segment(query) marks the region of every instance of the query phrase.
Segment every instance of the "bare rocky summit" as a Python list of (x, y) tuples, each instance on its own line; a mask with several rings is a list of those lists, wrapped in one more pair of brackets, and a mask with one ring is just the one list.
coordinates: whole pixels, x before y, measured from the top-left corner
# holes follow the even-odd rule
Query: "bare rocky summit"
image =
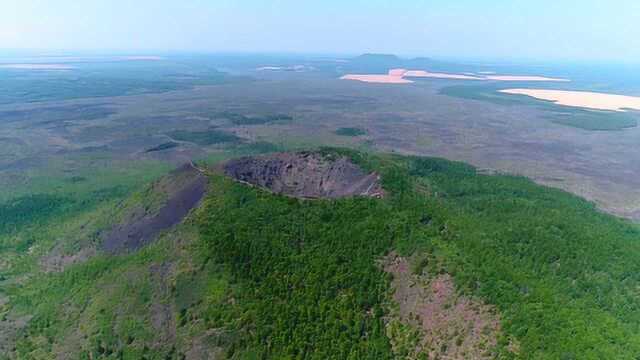
[(279, 153), (265, 156), (253, 157), (247, 157), (231, 160), (224, 165), (225, 174), (239, 181), (268, 189), (276, 193), (288, 195), (300, 198), (338, 198), (356, 196), (383, 197), (383, 190), (380, 184), (380, 176), (376, 173), (367, 173), (347, 158), (342, 156), (330, 156), (315, 152), (298, 152), (296, 153)]

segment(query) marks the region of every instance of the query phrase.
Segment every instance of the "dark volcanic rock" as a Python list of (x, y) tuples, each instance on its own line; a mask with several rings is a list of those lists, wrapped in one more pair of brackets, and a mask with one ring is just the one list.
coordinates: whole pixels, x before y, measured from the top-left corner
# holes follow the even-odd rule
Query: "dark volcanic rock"
[(379, 174), (373, 173), (368, 174), (345, 157), (333, 159), (314, 152), (300, 152), (298, 153), (282, 153), (258, 157), (248, 157), (232, 160), (226, 163), (224, 167), (225, 174), (239, 181), (266, 188), (274, 192), (302, 198), (337, 198), (353, 196), (362, 196), (379, 197), (383, 195)]
[(135, 214), (124, 223), (113, 228), (105, 237), (102, 246), (105, 251), (112, 253), (118, 253), (138, 249), (154, 240), (161, 231), (168, 229), (179, 223), (199, 202), (205, 194), (207, 182), (207, 178), (191, 165), (186, 165), (173, 172), (170, 176), (182, 179), (182, 181), (170, 184), (167, 189), (161, 190), (167, 193), (168, 199), (157, 212), (150, 213), (146, 212)]

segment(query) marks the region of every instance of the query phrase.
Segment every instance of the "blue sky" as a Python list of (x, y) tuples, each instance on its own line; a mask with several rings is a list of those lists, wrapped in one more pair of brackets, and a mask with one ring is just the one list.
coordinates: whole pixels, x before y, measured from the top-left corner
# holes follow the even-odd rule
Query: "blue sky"
[(365, 52), (377, 52), (454, 58), (580, 60), (640, 62), (640, 0), (443, 0), (326, 0), (322, 1), (292, 0), (0, 0), (0, 49), (54, 49), (152, 51), (167, 50), (222, 52), (278, 52), (355, 54)]

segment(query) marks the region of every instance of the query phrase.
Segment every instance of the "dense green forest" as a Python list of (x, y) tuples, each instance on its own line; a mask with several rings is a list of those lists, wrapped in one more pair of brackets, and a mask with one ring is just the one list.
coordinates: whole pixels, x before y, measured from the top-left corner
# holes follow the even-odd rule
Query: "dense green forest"
[(360, 128), (344, 127), (338, 129), (334, 132), (338, 135), (343, 136), (349, 136), (354, 137), (359, 136), (366, 135), (366, 131)]
[[(376, 262), (393, 249), (404, 255), (423, 254), (423, 264), (430, 273), (450, 273), (460, 292), (476, 296), (497, 308), (502, 320), (502, 335), (495, 350), (498, 358), (549, 359), (636, 359), (640, 351), (640, 286), (640, 232), (636, 225), (600, 212), (591, 203), (564, 192), (540, 186), (522, 177), (478, 174), (472, 166), (440, 159), (364, 153), (327, 148), (325, 154), (349, 156), (363, 168), (380, 172), (387, 195), (384, 199), (361, 198), (305, 201), (274, 195), (259, 189), (247, 187), (212, 172), (208, 197), (184, 224), (164, 235), (159, 241), (138, 252), (116, 256), (99, 255), (59, 273), (47, 273), (6, 289), (14, 310), (35, 315), (21, 334), (16, 349), (19, 358), (48, 358), (61, 351), (74, 351), (78, 358), (141, 359), (184, 359), (195, 341), (206, 334), (208, 344), (227, 357), (241, 359), (283, 358), (288, 359), (382, 359), (395, 357), (385, 331), (390, 278)], [(156, 329), (153, 314), (158, 303), (171, 314), (168, 327), (173, 329), (166, 338)], [(520, 344), (518, 352), (509, 351), (508, 342), (514, 338)], [(30, 204), (4, 204), (14, 210)], [(159, 279), (163, 265), (170, 269)], [(84, 336), (76, 336), (77, 328), (82, 328)]]

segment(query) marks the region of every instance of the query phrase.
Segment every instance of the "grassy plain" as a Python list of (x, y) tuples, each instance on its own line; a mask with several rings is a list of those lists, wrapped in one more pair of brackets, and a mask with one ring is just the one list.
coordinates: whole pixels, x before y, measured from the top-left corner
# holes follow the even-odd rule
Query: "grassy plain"
[(366, 135), (366, 131), (360, 128), (347, 128), (343, 127), (336, 130), (335, 132), (337, 135), (355, 137), (359, 136)]
[(559, 124), (570, 126), (587, 130), (604, 131), (620, 130), (637, 127), (639, 115), (634, 113), (623, 113), (615, 111), (589, 110), (563, 107), (555, 104), (550, 101), (537, 100), (527, 96), (507, 94), (500, 91), (506, 87), (492, 85), (494, 86), (452, 86), (441, 89), (441, 93), (450, 96), (490, 102), (503, 105), (523, 105), (536, 106), (546, 110), (545, 118)]

